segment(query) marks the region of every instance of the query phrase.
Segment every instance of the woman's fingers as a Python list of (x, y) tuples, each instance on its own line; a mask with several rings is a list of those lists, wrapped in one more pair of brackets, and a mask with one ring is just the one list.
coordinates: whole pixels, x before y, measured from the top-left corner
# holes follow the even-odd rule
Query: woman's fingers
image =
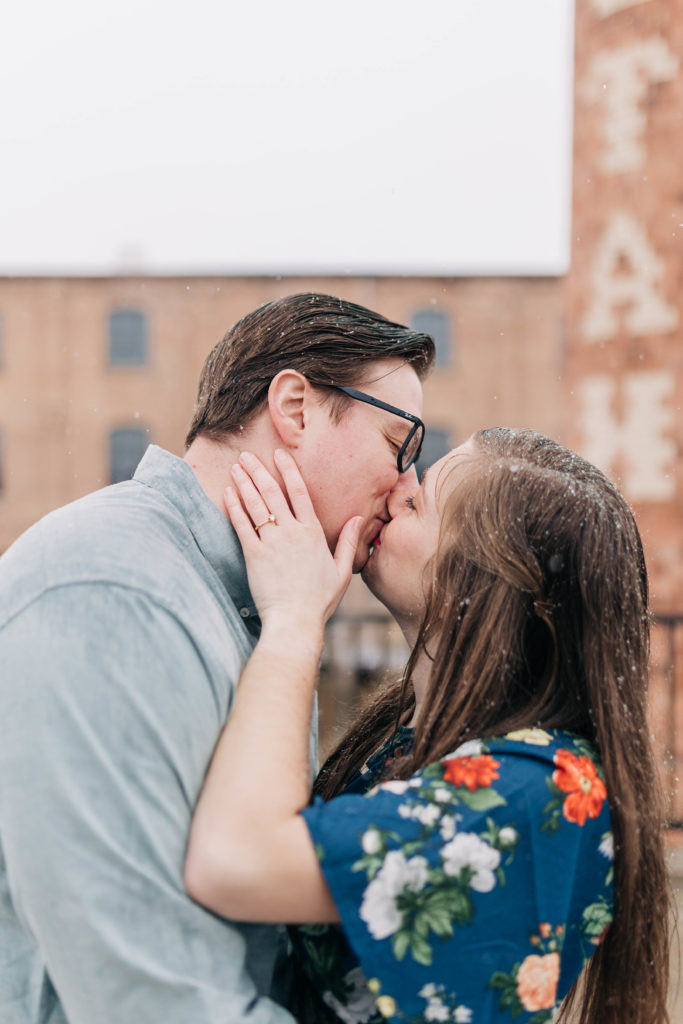
[(236, 464), (231, 467), (234, 488), (239, 494), (243, 506), (251, 520), (252, 531), (269, 520), (270, 511), (257, 489), (248, 475), (240, 465)]
[(257, 457), (248, 452), (241, 452), (239, 462), (233, 468), (233, 478), (238, 482), (241, 496), (247, 509), (257, 525), (265, 520), (269, 513), (274, 513), (276, 517), (285, 516), (289, 513), (287, 501), (278, 483)]
[(317, 519), (308, 490), (298, 467), (292, 456), (287, 452), (281, 449), (276, 449), (274, 453), (274, 461), (283, 479), (292, 510), (297, 520), (303, 523), (310, 523)]
[(254, 529), (254, 524), (243, 508), (237, 493), (233, 487), (227, 486), (224, 495), (225, 506), (233, 526), (246, 556), (251, 552), (258, 543), (258, 535)]
[(232, 469), (234, 481), (237, 486), (244, 505), (256, 526), (265, 521), (270, 513), (274, 513), (280, 522), (293, 513), (296, 520), (307, 525), (318, 522), (306, 485), (293, 457), (283, 450), (277, 449), (274, 454), (274, 462), (283, 479), (286, 495), (276, 480), (256, 456), (248, 452), (242, 452), (238, 463)]

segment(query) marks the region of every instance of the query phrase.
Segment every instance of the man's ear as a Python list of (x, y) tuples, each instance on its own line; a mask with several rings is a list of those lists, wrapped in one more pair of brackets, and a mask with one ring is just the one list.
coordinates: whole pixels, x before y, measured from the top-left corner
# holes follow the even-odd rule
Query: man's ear
[(311, 400), (311, 391), (309, 383), (301, 373), (292, 369), (286, 369), (279, 372), (272, 380), (268, 392), (268, 406), (273, 427), (283, 443), (291, 448), (299, 447), (306, 422), (308, 404)]

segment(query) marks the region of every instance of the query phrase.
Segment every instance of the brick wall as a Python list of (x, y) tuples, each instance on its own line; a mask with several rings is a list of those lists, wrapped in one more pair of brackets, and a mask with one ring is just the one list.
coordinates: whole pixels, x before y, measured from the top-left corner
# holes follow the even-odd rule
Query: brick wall
[[(0, 315), (2, 346), (0, 361), (0, 433), (2, 437), (2, 487), (0, 491), (0, 551), (42, 514), (109, 482), (108, 441), (112, 429), (134, 426), (148, 429), (150, 439), (181, 455), (192, 408), (199, 371), (210, 348), (239, 317), (264, 302), (296, 291), (324, 291), (357, 301), (407, 324), (418, 310), (442, 310), (450, 322), (450, 364), (435, 370), (425, 389), (425, 418), (429, 426), (445, 429), (456, 443), (484, 424), (529, 425), (556, 436), (562, 432), (562, 372), (564, 341), (560, 281), (554, 279), (301, 278), (196, 278), (0, 278)], [(116, 309), (135, 309), (145, 314), (150, 358), (144, 367), (120, 367), (107, 365), (108, 316)]]
[(566, 280), (568, 441), (615, 478), (636, 509), (644, 539), (651, 577), (654, 610), (683, 613), (683, 416), (681, 406), (683, 383), (683, 176), (683, 6), (676, 0), (578, 0), (576, 13), (575, 124), (572, 263)]

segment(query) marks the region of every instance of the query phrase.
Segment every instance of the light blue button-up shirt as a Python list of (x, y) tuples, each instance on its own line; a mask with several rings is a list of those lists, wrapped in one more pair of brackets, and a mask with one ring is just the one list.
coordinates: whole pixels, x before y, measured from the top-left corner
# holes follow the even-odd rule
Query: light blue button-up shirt
[(291, 1024), (292, 1017), (268, 998), (281, 933), (275, 927), (232, 925), (194, 904), (183, 889), (182, 872), (190, 819), (212, 750), (229, 711), (240, 670), (260, 630), (239, 545), (229, 524), (204, 493), (187, 462), (151, 446), (132, 480), (104, 489), (47, 516), (23, 535), (0, 560), (0, 1023), (9, 1024)]

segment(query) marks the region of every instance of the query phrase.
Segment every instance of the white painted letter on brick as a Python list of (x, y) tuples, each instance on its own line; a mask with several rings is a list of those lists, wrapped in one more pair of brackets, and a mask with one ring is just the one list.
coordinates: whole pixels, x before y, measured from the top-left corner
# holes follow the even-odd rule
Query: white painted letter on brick
[(624, 471), (623, 488), (627, 498), (636, 501), (667, 501), (674, 497), (675, 489), (674, 463), (676, 448), (670, 435), (674, 425), (673, 409), (664, 402), (674, 394), (674, 377), (669, 371), (643, 371), (624, 375), (622, 392), (623, 416), (618, 420), (614, 407), (617, 385), (614, 377), (606, 375), (587, 376), (580, 383), (577, 390), (580, 404), (579, 425), (582, 433), (581, 454), (611, 476), (615, 461), (619, 457)]
[(657, 290), (656, 283), (664, 269), (662, 261), (658, 258), (641, 226), (628, 214), (619, 211), (614, 213), (598, 245), (591, 275), (591, 298), (589, 307), (580, 324), (580, 330), (588, 342), (606, 341), (617, 333), (619, 324), (618, 307), (625, 307), (623, 313), (626, 329), (631, 337), (670, 332), (676, 328), (679, 318), (677, 309), (669, 304)]
[(649, 0), (593, 0), (593, 8), (600, 17), (606, 17), (614, 13), (619, 10), (635, 6), (641, 3), (649, 2)]
[(605, 147), (598, 157), (602, 169), (610, 173), (628, 173), (640, 169), (645, 162), (646, 150), (643, 140), (647, 123), (644, 105), (649, 85), (669, 81), (676, 76), (680, 62), (662, 38), (655, 36), (623, 48), (599, 53), (594, 60), (583, 83), (582, 94), (589, 101), (601, 101), (603, 108), (603, 133)]

